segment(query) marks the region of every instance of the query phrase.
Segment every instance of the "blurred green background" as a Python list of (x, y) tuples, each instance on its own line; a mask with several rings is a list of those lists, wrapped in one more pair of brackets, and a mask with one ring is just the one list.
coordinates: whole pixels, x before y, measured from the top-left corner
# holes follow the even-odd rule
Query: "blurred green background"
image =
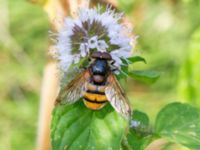
[[(150, 116), (152, 124), (155, 119), (157, 113), (164, 105), (174, 101), (184, 101), (196, 106), (200, 106), (200, 50), (200, 0), (118, 0), (119, 9), (124, 11), (134, 25), (134, 33), (139, 36), (136, 48), (135, 53), (143, 56), (147, 61), (147, 65), (140, 63), (133, 66), (137, 69), (158, 70), (161, 74), (160, 80), (153, 84), (147, 84), (131, 80), (126, 88), (130, 101), (134, 108), (147, 113)], [(0, 150), (11, 150), (35, 149), (36, 136), (38, 116), (40, 89), (44, 65), (45, 65), (47, 52), (49, 24), (47, 15), (44, 11), (41, 6), (32, 4), (25, 0), (0, 0), (0, 51), (0, 98)]]

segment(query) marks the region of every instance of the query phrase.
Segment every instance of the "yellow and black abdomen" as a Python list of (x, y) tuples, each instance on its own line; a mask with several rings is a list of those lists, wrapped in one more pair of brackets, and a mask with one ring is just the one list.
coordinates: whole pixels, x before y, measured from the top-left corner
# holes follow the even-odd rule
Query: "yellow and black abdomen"
[(98, 110), (100, 109), (106, 104), (107, 100), (105, 93), (105, 90), (106, 86), (102, 86), (102, 85), (100, 86), (89, 83), (86, 86), (86, 91), (83, 92), (84, 104), (89, 108), (93, 110)]

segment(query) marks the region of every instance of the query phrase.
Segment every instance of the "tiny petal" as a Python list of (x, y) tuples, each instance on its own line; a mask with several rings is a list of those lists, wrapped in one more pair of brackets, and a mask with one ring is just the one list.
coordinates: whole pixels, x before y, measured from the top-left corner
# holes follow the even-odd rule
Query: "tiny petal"
[(82, 57), (85, 57), (89, 51), (88, 44), (86, 43), (81, 43), (80, 48), (81, 49), (79, 49)]
[(122, 39), (120, 37), (119, 38), (117, 34), (116, 36), (112, 37), (110, 41), (111, 44), (119, 45), (119, 42), (120, 44)]
[(107, 51), (105, 50), (109, 47), (108, 46), (104, 40), (99, 40), (97, 44), (97, 50), (100, 51)]
[(97, 47), (98, 40), (98, 36), (94, 36), (90, 38), (88, 42), (89, 48), (91, 48), (92, 49)]
[(112, 59), (115, 60), (114, 66), (116, 66), (117, 68), (121, 68), (120, 67), (122, 63), (122, 62), (119, 56), (118, 57), (118, 52), (115, 51), (114, 54), (112, 51), (111, 53)]

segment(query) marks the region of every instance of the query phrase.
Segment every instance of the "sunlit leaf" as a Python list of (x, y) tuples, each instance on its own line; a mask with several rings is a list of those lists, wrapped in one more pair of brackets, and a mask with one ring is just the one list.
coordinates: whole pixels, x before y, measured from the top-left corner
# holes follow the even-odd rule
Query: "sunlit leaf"
[(82, 101), (80, 101), (72, 105), (66, 106), (68, 105), (59, 106), (54, 109), (51, 129), (52, 149), (55, 150), (61, 150), (65, 149), (70, 150), (89, 150), (93, 149), (98, 150), (105, 150), (107, 149), (120, 150), (121, 140), (127, 126), (127, 121), (114, 111), (112, 107), (108, 103), (105, 107), (98, 111), (94, 111), (89, 109), (84, 105)]
[(189, 47), (187, 49), (186, 61), (185, 61), (180, 70), (179, 78), (178, 91), (181, 100), (182, 99), (184, 101), (190, 102), (191, 104), (200, 106), (199, 100), (200, 98), (200, 82), (199, 78), (200, 70), (200, 58), (199, 60), (200, 54), (200, 27), (198, 27), (192, 35), (189, 43)]
[(156, 133), (161, 136), (164, 137), (173, 142), (176, 142), (185, 146), (191, 149), (198, 150), (199, 150), (200, 146), (200, 110), (187, 104), (176, 103), (172, 103), (164, 107), (159, 113), (156, 119), (155, 128)]
[(148, 83), (152, 83), (155, 82), (159, 77), (160, 75), (161, 74), (155, 71), (149, 71), (145, 70), (147, 71), (133, 71), (128, 73), (129, 77), (132, 77), (134, 79)]

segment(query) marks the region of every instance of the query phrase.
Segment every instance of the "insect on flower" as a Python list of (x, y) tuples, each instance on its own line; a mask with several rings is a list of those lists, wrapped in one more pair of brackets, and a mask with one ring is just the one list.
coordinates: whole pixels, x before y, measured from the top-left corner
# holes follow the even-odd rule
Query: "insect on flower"
[(130, 54), (132, 47), (130, 44), (132, 39), (131, 39), (124, 35), (125, 30), (124, 26), (118, 23), (121, 18), (122, 14), (118, 14), (113, 11), (109, 6), (105, 12), (101, 12), (101, 8), (95, 9), (81, 9), (79, 13), (79, 17), (76, 21), (68, 18), (65, 21), (65, 25), (63, 29), (58, 36), (58, 42), (56, 46), (58, 50), (57, 57), (61, 71), (67, 72), (71, 65), (79, 63), (83, 59), (87, 57), (89, 61), (86, 67), (78, 74), (67, 84), (63, 88), (59, 94), (56, 100), (56, 104), (71, 104), (83, 98), (84, 105), (90, 109), (94, 110), (98, 110), (102, 108), (108, 102), (112, 105), (115, 110), (120, 113), (125, 117), (129, 118), (131, 114), (131, 108), (127, 99), (120, 85), (115, 76), (115, 74), (119, 72), (122, 65), (124, 65), (122, 59), (126, 59)]

